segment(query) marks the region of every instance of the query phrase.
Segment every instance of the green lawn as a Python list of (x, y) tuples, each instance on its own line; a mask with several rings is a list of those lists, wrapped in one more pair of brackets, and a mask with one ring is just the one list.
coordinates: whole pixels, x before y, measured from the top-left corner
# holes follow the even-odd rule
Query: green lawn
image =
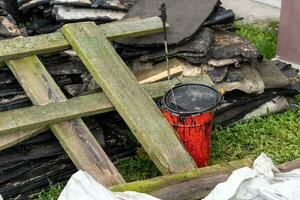
[(276, 54), (277, 40), (277, 31), (278, 23), (275, 22), (264, 25), (252, 25), (240, 23), (236, 23), (234, 27), (238, 30), (236, 32), (245, 38), (253, 43), (262, 54), (265, 58), (270, 59), (274, 58)]
[[(214, 164), (241, 159), (246, 157), (255, 158), (262, 152), (267, 153), (277, 164), (284, 162), (300, 157), (300, 110), (295, 111), (290, 111), (280, 114), (272, 115), (262, 118), (257, 118), (243, 124), (239, 124), (226, 128), (215, 128), (213, 132), (213, 140), (211, 156), (211, 163)], [(249, 25), (239, 23), (235, 25), (238, 28), (237, 33), (251, 41), (267, 59), (273, 58), (276, 52), (277, 36), (276, 23), (268, 25)], [(121, 161), (116, 165), (119, 171), (127, 181), (132, 181), (146, 179), (160, 175), (160, 173), (152, 162), (147, 157), (143, 155)], [(35, 199), (42, 200), (53, 200), (57, 198), (62, 188), (62, 184), (57, 186), (51, 186), (49, 191), (40, 193)]]

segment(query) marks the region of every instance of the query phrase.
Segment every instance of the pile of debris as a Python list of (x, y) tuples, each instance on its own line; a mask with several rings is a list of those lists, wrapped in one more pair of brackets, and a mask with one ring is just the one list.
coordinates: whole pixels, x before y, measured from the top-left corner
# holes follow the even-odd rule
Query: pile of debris
[[(170, 65), (170, 72), (173, 77), (198, 76), (206, 73), (215, 84), (217, 88), (225, 92), (225, 99), (223, 104), (216, 112), (215, 125), (227, 125), (254, 117), (283, 111), (291, 107), (300, 88), (297, 71), (288, 64), (264, 59), (254, 46), (249, 42), (233, 32), (234, 15), (232, 11), (224, 9), (218, 0), (195, 0), (188, 3), (180, 0), (167, 1), (168, 22), (170, 26), (168, 34)], [(31, 17), (32, 23), (21, 30), (17, 28), (16, 23), (7, 10), (14, 10), (0, 4), (2, 26), (0, 30), (1, 39), (23, 35), (31, 35), (52, 32), (58, 29), (66, 22), (75, 21), (94, 20), (99, 23), (115, 20), (140, 17), (141, 18), (159, 16), (160, 0), (142, 0), (136, 1), (114, 0), (18, 0), (17, 4), (19, 12), (16, 19)], [(5, 150), (0, 153), (0, 192), (5, 198), (20, 195), (25, 198), (29, 193), (49, 185), (49, 180), (53, 183), (67, 180), (76, 169), (50, 131), (36, 137)], [(141, 84), (159, 81), (167, 78), (163, 34), (154, 35), (118, 41), (114, 43), (115, 48), (134, 73)], [(58, 85), (69, 98), (99, 91), (101, 89), (72, 50), (53, 55), (48, 55), (41, 57), (43, 63)], [(116, 112), (108, 114), (90, 117), (84, 120), (113, 161), (134, 154), (136, 150), (137, 144), (131, 142), (127, 127)], [(30, 106), (31, 102), (11, 72), (6, 68), (0, 68), (0, 112)], [(12, 2), (3, 4), (13, 6)], [(103, 135), (103, 130), (108, 134)]]
[(64, 23), (77, 21), (83, 21), (92, 20), (98, 23), (103, 23), (115, 20), (119, 20), (123, 18), (127, 11), (135, 4), (135, 0), (28, 0), (18, 0), (18, 9), (21, 14), (21, 18), (25, 18), (24, 17), (32, 19), (32, 20), (27, 28), (30, 35), (35, 34), (39, 34), (51, 32), (56, 30), (61, 27)]

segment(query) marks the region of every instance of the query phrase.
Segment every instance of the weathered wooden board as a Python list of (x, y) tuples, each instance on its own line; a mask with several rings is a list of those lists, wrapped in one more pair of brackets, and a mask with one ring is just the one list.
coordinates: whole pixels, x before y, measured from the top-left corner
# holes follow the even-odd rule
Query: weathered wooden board
[(160, 199), (167, 200), (172, 200), (176, 199), (185, 200), (198, 200), (203, 198), (219, 183), (226, 181), (232, 172), (235, 170), (246, 166), (251, 167), (253, 162), (247, 159), (245, 160), (241, 160), (207, 167), (198, 169), (188, 173), (183, 173), (172, 175), (164, 176), (146, 180), (129, 183), (112, 187), (111, 190), (117, 192), (129, 191), (133, 191), (150, 194)]
[[(31, 138), (38, 134), (43, 132), (48, 129), (46, 128), (48, 127), (43, 127), (41, 128), (36, 129), (32, 130), (24, 131), (11, 132), (8, 134), (0, 134), (0, 151), (1, 151), (10, 147), (21, 142)], [(2, 118), (2, 114), (1, 112), (1, 116)]]
[[(96, 140), (84, 123), (79, 119), (73, 120), (51, 125), (50, 128), (59, 140), (61, 144), (77, 168), (88, 172), (103, 185), (110, 186), (124, 182), (124, 180)], [(54, 81), (43, 65), (36, 56), (33, 56), (15, 60), (6, 61), (8, 65), (31, 100), (36, 105), (43, 105), (54, 102), (61, 101), (66, 101), (66, 98)]]
[(289, 172), (293, 170), (298, 169), (300, 168), (300, 159), (295, 159), (297, 160), (290, 161), (282, 164), (278, 166), (278, 169), (282, 172), (287, 173), (285, 172)]
[[(168, 73), (166, 61), (161, 63), (157, 64), (147, 70), (144, 70), (137, 73), (135, 75), (137, 79), (140, 84), (149, 83), (151, 83), (162, 80), (166, 80), (168, 77)], [(169, 66), (170, 72), (170, 76), (178, 75), (182, 73), (183, 72), (183, 68), (185, 64), (185, 63), (182, 62), (175, 58), (174, 58), (170, 60)]]
[[(27, 37), (22, 38), (22, 37), (6, 40), (2, 40), (0, 43), (0, 62), (4, 62), (6, 60), (21, 58), (27, 56), (34, 55), (38, 55), (52, 53), (70, 49), (71, 47), (61, 32), (56, 32), (56, 33)], [(162, 30), (162, 23), (160, 17), (155, 17), (151, 18), (137, 20), (125, 20), (98, 26), (99, 30), (103, 31), (104, 35), (110, 40), (120, 39), (125, 38), (151, 34), (161, 32)]]
[[(0, 151), (3, 144), (4, 138), (6, 134), (20, 130), (20, 136), (15, 138), (26, 137), (27, 139), (29, 135), (35, 133), (34, 131), (23, 132), (23, 131), (41, 127), (45, 127), (51, 124), (92, 115), (95, 114), (100, 114), (114, 110), (113, 106), (107, 97), (102, 91), (100, 93), (78, 97), (65, 101), (51, 103), (41, 106), (36, 106), (4, 112), (1, 113), (0, 122)], [(179, 83), (179, 81), (173, 78), (170, 82), (166, 81), (153, 84), (146, 84), (142, 86), (154, 100), (162, 96), (170, 89), (170, 84), (175, 85)], [(187, 77), (180, 79), (184, 83), (199, 83), (212, 86), (214, 84), (206, 74), (199, 77)], [(11, 141), (10, 139), (10, 143), (6, 144), (3, 148), (10, 145)], [(9, 137), (13, 139), (13, 136)]]
[(140, 87), (132, 73), (119, 56), (108, 40), (103, 32), (99, 31), (95, 23), (91, 22), (84, 22), (65, 25), (61, 30), (71, 45), (95, 79), (134, 134), (162, 173), (166, 174), (192, 170), (195, 169), (195, 164), (178, 139), (175, 132), (147, 93)]

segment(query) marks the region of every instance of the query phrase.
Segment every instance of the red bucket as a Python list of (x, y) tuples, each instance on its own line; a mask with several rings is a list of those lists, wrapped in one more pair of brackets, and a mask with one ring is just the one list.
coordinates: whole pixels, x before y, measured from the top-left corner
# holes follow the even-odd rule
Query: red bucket
[(222, 99), (222, 95), (215, 89), (205, 85), (197, 84), (182, 84), (175, 87), (164, 96), (159, 105), (166, 118), (177, 132), (183, 144), (194, 160), (198, 167), (203, 167), (208, 166), (210, 158), (210, 154), (212, 130), (213, 110), (218, 106)]

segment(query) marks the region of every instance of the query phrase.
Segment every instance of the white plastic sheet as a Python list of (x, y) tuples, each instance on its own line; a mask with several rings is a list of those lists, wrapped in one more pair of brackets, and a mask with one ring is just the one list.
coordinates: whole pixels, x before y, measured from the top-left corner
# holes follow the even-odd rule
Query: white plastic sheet
[(59, 197), (58, 200), (160, 200), (156, 198), (148, 195), (134, 192), (130, 192), (114, 193), (107, 189), (103, 186), (100, 184), (87, 173), (83, 171), (79, 171), (73, 175), (70, 179), (62, 192)]
[(263, 154), (255, 160), (254, 164), (253, 169), (247, 168), (247, 167), (236, 170), (232, 174), (226, 182), (217, 185), (215, 188), (204, 200), (300, 200), (300, 169), (295, 170), (288, 173), (279, 173), (278, 169), (275, 166), (271, 159), (264, 154)]

